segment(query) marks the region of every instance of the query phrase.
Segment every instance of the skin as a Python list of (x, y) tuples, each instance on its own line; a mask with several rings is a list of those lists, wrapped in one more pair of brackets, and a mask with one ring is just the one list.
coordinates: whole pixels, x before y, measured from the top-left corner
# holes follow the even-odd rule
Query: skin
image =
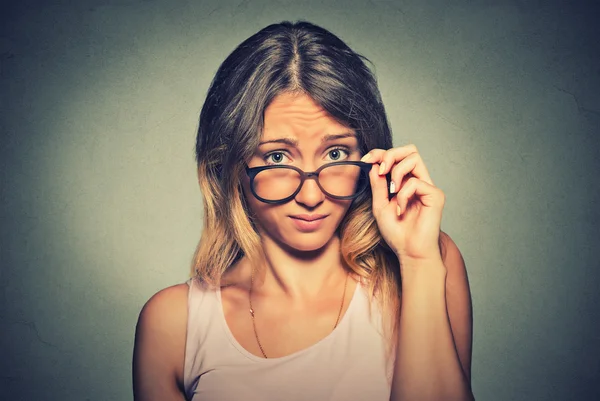
[[(373, 149), (362, 160), (374, 164), (370, 176), (373, 198), (373, 213), (382, 236), (401, 261), (402, 293), (395, 364), (391, 400), (474, 400), (470, 385), (470, 371), (472, 332), (472, 317), (470, 295), (464, 262), (457, 247), (447, 234), (441, 232), (440, 226), (445, 197), (444, 193), (434, 185), (424, 164), (414, 144), (389, 150)], [(440, 252), (437, 241), (441, 235), (447, 250), (445, 257)], [(388, 188), (384, 175), (391, 171), (393, 185)], [(388, 190), (394, 195), (388, 200)]]
[[(402, 265), (403, 292), (394, 381), (392, 387), (392, 399), (471, 399), (470, 382), (472, 319), (469, 288), (463, 258), (451, 238), (439, 230), (445, 194), (434, 185), (416, 147), (410, 145), (387, 150), (373, 148), (362, 160), (373, 164), (370, 176), (373, 198), (373, 212), (382, 236), (398, 256)], [(251, 195), (247, 179), (243, 184), (249, 206), (257, 221), (267, 259), (264, 268), (255, 274), (252, 298), (260, 340), (268, 357), (284, 356), (312, 345), (330, 333), (339, 311), (347, 275), (342, 263), (339, 248), (340, 242), (335, 231), (351, 203), (326, 197), (313, 180), (307, 180), (295, 198), (283, 205), (271, 205), (260, 202)], [(262, 142), (284, 138), (293, 139), (296, 143), (272, 143), (261, 145), (248, 163), (250, 167), (277, 163), (294, 165), (306, 171), (313, 171), (323, 164), (336, 160), (360, 160), (356, 138), (352, 136), (321, 143), (326, 134), (353, 134), (351, 130), (335, 121), (307, 95), (286, 93), (279, 96), (265, 109)], [(187, 283), (163, 289), (149, 300), (139, 315), (134, 354), (134, 393), (137, 400), (182, 400), (183, 364), (187, 315)], [(238, 342), (253, 355), (262, 356), (255, 337), (248, 309), (251, 269), (247, 260), (242, 259), (222, 277), (228, 285), (222, 288), (223, 309), (229, 328)], [(328, 215), (319, 229), (309, 233), (299, 231), (288, 216), (302, 213), (319, 213)], [(344, 298), (344, 313), (357, 284), (351, 276)], [(395, 195), (389, 200), (385, 175), (391, 172)], [(447, 250), (443, 258), (437, 243), (440, 234)], [(346, 147), (347, 151), (331, 151), (337, 147)]]

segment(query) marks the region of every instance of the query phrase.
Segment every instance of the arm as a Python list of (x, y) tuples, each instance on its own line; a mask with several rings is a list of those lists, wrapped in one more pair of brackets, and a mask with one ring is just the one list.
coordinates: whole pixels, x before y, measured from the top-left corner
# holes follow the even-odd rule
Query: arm
[(436, 260), (402, 261), (402, 297), (398, 344), (392, 389), (392, 400), (474, 400), (470, 385), (470, 376), (472, 329), (472, 317), (470, 296), (466, 272), (463, 260), (458, 249), (449, 236), (441, 233), (446, 251), (443, 259)]
[[(470, 372), (472, 319), (469, 289), (463, 260), (453, 241), (440, 230), (442, 213), (445, 202), (445, 193), (434, 185), (427, 169), (415, 145), (407, 145), (398, 148), (370, 150), (361, 160), (373, 164), (369, 175), (373, 197), (372, 210), (381, 236), (399, 259), (402, 284), (395, 367), (391, 394), (393, 401), (426, 400), (474, 400), (470, 385)], [(388, 186), (387, 173), (391, 178)]]
[(133, 359), (133, 384), (134, 400), (139, 401), (181, 401), (185, 400), (183, 392), (183, 368), (187, 321), (187, 304), (188, 284), (181, 284), (164, 289), (153, 296), (142, 309), (137, 323)]
[(446, 296), (447, 308), (454, 340), (461, 365), (470, 386), (471, 378), (472, 345), (473, 327), (473, 315), (471, 297), (468, 279), (464, 261), (458, 248), (451, 238), (442, 232), (442, 237), (446, 247), (446, 254), (444, 258), (444, 264), (447, 270), (446, 287)]

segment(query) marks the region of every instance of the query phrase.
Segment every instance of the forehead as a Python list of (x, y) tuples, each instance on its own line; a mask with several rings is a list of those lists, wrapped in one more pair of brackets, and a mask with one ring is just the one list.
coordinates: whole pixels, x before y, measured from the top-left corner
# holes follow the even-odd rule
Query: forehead
[(305, 94), (284, 93), (277, 96), (269, 105), (266, 109), (264, 115), (264, 126), (261, 139), (266, 140), (275, 139), (284, 136), (292, 137), (296, 138), (299, 142), (310, 141), (321, 138), (324, 134), (336, 134), (344, 132), (355, 132), (338, 122), (333, 118), (319, 105), (309, 96)]

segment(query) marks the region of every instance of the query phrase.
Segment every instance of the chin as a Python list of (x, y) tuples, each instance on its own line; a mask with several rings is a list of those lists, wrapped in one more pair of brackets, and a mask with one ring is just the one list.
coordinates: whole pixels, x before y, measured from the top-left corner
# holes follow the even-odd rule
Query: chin
[(298, 251), (305, 252), (317, 251), (321, 249), (330, 242), (321, 238), (319, 238), (312, 241), (307, 240), (303, 240), (290, 242), (286, 242), (286, 245), (293, 249)]
[(313, 252), (321, 250), (327, 246), (335, 236), (337, 238), (336, 231), (329, 233), (320, 232), (318, 233), (300, 233), (293, 235), (293, 237), (288, 236), (280, 237), (278, 240), (282, 245), (289, 248), (290, 250), (302, 252)]

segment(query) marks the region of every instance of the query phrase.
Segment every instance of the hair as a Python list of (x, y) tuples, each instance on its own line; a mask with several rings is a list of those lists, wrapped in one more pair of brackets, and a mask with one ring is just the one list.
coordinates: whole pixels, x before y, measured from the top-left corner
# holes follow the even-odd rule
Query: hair
[[(211, 84), (200, 115), (196, 144), (196, 155), (199, 185), (203, 194), (204, 216), (204, 227), (193, 261), (192, 274), (212, 286), (219, 286), (223, 272), (245, 255), (253, 266), (260, 266), (263, 259), (261, 241), (244, 198), (241, 182), (245, 160), (249, 159), (258, 145), (263, 127), (263, 116), (266, 108), (277, 95), (287, 92), (307, 94), (336, 120), (356, 132), (361, 155), (374, 148), (389, 149), (392, 145), (392, 135), (374, 74), (366, 65), (369, 60), (353, 51), (339, 38), (325, 29), (305, 21), (285, 22), (269, 25), (244, 41), (221, 64)], [(376, 299), (380, 304), (384, 320), (384, 331), (390, 340), (397, 331), (397, 320), (401, 285), (398, 259), (382, 238), (372, 213), (372, 200), (370, 191), (365, 191), (360, 197), (355, 199), (338, 227), (341, 243), (341, 253), (347, 269), (366, 283), (371, 300)]]

